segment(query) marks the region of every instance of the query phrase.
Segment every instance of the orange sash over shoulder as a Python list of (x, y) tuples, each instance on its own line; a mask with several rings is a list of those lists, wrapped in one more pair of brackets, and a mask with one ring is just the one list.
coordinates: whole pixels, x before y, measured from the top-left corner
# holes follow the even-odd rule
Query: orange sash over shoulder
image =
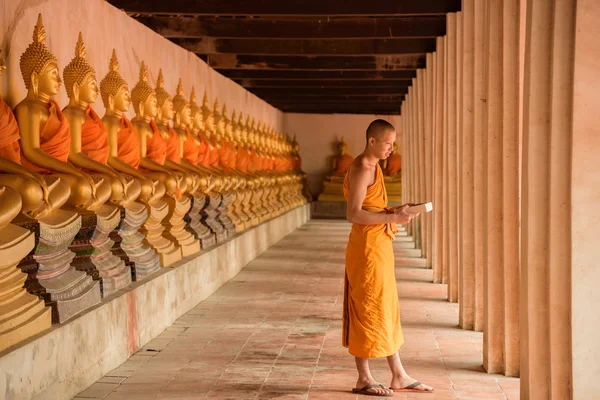
[[(70, 150), (71, 139), (70, 132), (70, 127), (68, 122), (61, 111), (57, 103), (52, 99), (49, 106), (50, 115), (47, 120), (40, 128), (40, 147), (42, 151), (62, 162), (67, 162)], [(50, 173), (53, 171), (36, 166), (28, 160), (21, 151), (21, 163), (27, 168), (35, 172), (42, 173)]]
[(0, 157), (6, 158), (16, 163), (20, 164), (21, 160), (19, 140), (20, 138), (19, 127), (12, 111), (8, 105), (0, 98)]
[(117, 155), (118, 158), (134, 168), (138, 169), (140, 162), (140, 141), (138, 133), (134, 130), (131, 122), (124, 116), (121, 117), (121, 127), (117, 135), (118, 146)]
[(179, 136), (177, 132), (170, 127), (168, 129), (169, 133), (169, 137), (167, 141), (167, 158), (175, 163), (180, 164), (181, 162), (181, 144)]
[(148, 139), (146, 143), (147, 151), (147, 157), (158, 164), (163, 165), (166, 159), (167, 155), (167, 145), (166, 141), (162, 137), (158, 127), (155, 121), (151, 119), (150, 123), (153, 133), (152, 137)]
[(184, 143), (183, 150), (183, 157), (189, 162), (194, 165), (198, 164), (199, 158), (199, 147), (196, 142), (191, 132), (187, 128), (185, 129), (186, 135), (186, 139)]
[[(362, 358), (373, 358), (389, 356), (398, 351), (403, 342), (395, 274), (394, 255), (392, 242), (397, 232), (397, 224), (388, 224), (366, 225), (353, 224), (346, 251), (346, 259), (342, 338), (343, 345), (348, 348), (351, 355)], [(370, 212), (389, 213), (394, 212), (387, 208), (387, 196), (382, 169), (377, 164), (375, 181), (368, 189), (362, 208)], [(350, 188), (347, 174), (344, 180), (344, 194), (347, 199)]]
[(86, 120), (82, 126), (81, 137), (81, 151), (87, 156), (100, 163), (105, 164), (107, 163), (109, 152), (107, 132), (100, 118), (92, 108), (88, 106), (86, 113)]

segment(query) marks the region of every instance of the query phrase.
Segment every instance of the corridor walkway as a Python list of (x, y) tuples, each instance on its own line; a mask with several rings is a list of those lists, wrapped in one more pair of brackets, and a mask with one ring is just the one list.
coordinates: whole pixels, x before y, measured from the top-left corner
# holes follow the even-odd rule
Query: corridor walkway
[[(76, 399), (142, 400), (159, 399), (358, 399), (348, 391), (355, 384), (356, 376), (353, 359), (341, 345), (341, 317), (345, 245), (350, 227), (346, 222), (317, 220), (309, 223), (271, 248), (209, 298), (180, 319), (170, 328), (139, 351), (121, 366), (78, 395)], [(519, 379), (484, 374), (482, 367), (482, 334), (458, 329), (458, 306), (445, 301), (446, 286), (431, 284), (431, 270), (427, 270), (409, 238), (404, 235), (396, 239), (397, 277), (405, 341), (401, 354), (406, 368), (412, 376), (435, 387), (435, 394), (395, 394), (394, 399), (504, 399), (515, 400), (519, 398)], [(390, 376), (384, 359), (372, 363), (373, 375), (383, 383), (389, 383)]]

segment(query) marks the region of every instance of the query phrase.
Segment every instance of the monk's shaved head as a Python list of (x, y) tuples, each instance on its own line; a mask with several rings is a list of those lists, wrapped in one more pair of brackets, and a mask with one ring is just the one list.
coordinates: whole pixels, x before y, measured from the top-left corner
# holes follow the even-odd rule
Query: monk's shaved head
[(381, 139), (385, 134), (386, 132), (391, 131), (395, 131), (394, 126), (389, 122), (382, 119), (377, 119), (372, 122), (368, 127), (366, 131), (366, 137), (367, 143), (372, 136), (377, 140)]

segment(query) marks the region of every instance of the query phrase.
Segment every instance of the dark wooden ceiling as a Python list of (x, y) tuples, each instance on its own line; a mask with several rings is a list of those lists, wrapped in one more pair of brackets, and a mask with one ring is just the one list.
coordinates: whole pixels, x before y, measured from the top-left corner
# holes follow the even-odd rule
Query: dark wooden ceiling
[(445, 13), (460, 11), (461, 0), (222, 0), (107, 0), (112, 4), (173, 42), (195, 53), (213, 68), (284, 112), (377, 114), (399, 114), (401, 103), (418, 68), (424, 68), (426, 53), (435, 51), (435, 38), (444, 35), (446, 26)]

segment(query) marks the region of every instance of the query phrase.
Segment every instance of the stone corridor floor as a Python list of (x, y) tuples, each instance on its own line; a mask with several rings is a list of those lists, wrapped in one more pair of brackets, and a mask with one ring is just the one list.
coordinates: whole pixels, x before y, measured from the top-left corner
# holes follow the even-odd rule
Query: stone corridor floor
[[(349, 393), (357, 378), (353, 359), (341, 345), (341, 321), (345, 246), (350, 227), (346, 222), (314, 220), (276, 244), (206, 300), (178, 320), (162, 334), (142, 348), (126, 362), (78, 395), (75, 399), (141, 400), (160, 399), (373, 399)], [(485, 374), (482, 367), (482, 334), (461, 330), (458, 326), (458, 306), (445, 301), (446, 285), (432, 284), (432, 271), (427, 269), (410, 238), (401, 233), (395, 242), (397, 279), (405, 343), (400, 353), (406, 369), (413, 377), (436, 388), (433, 394), (394, 394), (394, 400), (417, 399), (431, 400), (462, 399), (519, 399), (519, 379)], [(371, 362), (373, 375), (382, 383), (389, 384), (390, 375), (385, 358)]]

